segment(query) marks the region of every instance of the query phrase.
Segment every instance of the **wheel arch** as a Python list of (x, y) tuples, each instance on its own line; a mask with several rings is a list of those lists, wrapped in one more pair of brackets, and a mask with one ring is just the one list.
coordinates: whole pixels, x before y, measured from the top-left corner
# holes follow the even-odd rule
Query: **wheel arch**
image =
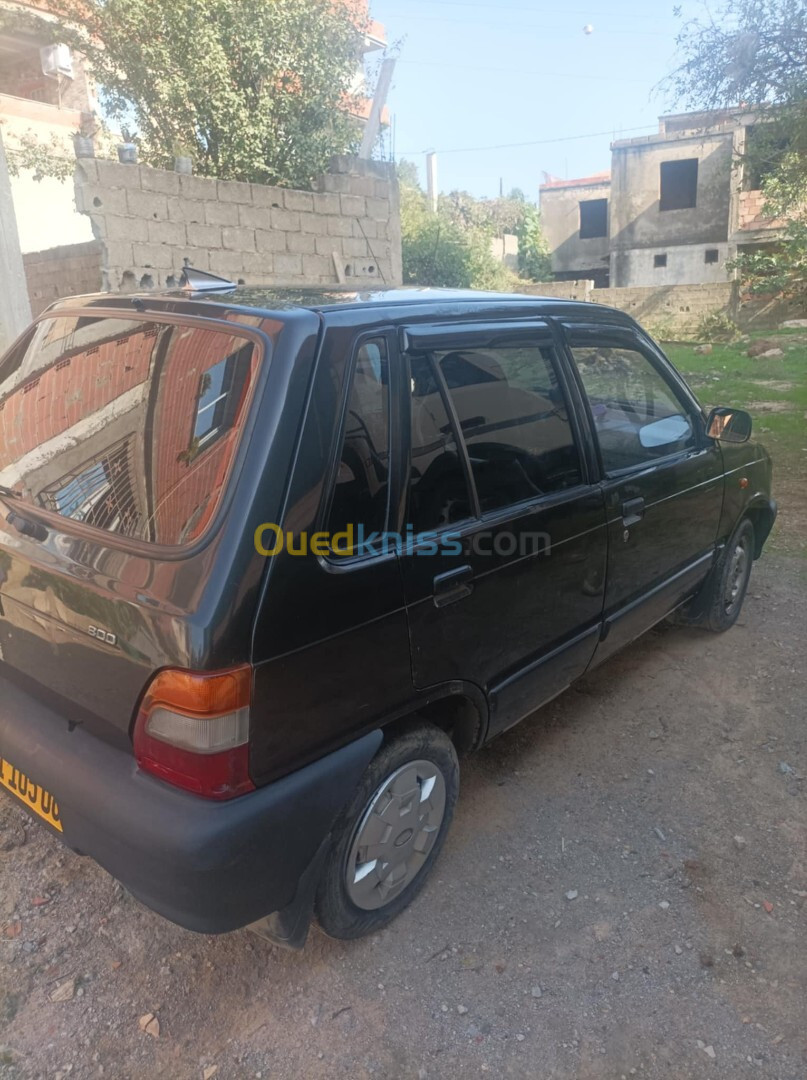
[(761, 556), (764, 545), (769, 536), (776, 518), (777, 510), (775, 502), (762, 496), (753, 499), (744, 510), (743, 517), (748, 519), (754, 527), (754, 558), (757, 559)]
[(440, 684), (423, 691), (404, 708), (399, 710), (382, 725), (385, 739), (389, 739), (420, 722), (426, 721), (441, 729), (450, 737), (459, 757), (478, 749), (483, 744), (487, 732), (489, 715), (487, 699), (483, 691), (477, 685), (461, 681), (453, 681), (445, 684)]

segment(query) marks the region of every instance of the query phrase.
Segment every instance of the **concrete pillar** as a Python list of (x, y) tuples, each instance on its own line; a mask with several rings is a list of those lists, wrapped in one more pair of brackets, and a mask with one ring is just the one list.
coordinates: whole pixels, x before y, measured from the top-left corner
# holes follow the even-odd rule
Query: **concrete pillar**
[(0, 130), (0, 350), (5, 350), (31, 321), (31, 312), (13, 202), (7, 160)]
[(428, 204), (432, 212), (436, 213), (438, 209), (438, 191), (437, 168), (437, 153), (431, 152), (426, 155), (427, 187)]

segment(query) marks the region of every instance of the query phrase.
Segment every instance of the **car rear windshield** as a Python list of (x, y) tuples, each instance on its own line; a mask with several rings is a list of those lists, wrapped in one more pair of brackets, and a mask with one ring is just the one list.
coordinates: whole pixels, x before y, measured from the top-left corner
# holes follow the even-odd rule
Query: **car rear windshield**
[(234, 332), (137, 319), (84, 316), (45, 319), (0, 362), (0, 484), (19, 493), (25, 501), (74, 521), (125, 537), (162, 545), (182, 546), (199, 538), (212, 519), (226, 487), (258, 369), (260, 350), (252, 341)]

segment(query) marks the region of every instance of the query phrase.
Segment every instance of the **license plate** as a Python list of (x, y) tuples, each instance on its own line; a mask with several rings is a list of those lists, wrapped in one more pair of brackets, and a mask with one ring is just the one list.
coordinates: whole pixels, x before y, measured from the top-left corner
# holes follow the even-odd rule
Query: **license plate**
[(20, 799), (27, 809), (35, 813), (60, 832), (63, 831), (57, 803), (53, 796), (6, 760), (0, 756), (0, 784)]

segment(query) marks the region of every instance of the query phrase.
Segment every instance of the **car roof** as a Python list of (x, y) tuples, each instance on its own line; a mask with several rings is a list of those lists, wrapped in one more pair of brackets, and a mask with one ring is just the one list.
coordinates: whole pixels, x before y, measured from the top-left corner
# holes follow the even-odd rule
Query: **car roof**
[(348, 286), (333, 286), (298, 290), (268, 287), (240, 286), (233, 290), (204, 294), (204, 299), (229, 303), (236, 302), (239, 306), (258, 307), (270, 309), (301, 307), (319, 311), (370, 306), (391, 306), (490, 301), (497, 302), (507, 301), (534, 302), (540, 298), (526, 294), (511, 294), (461, 289), (456, 289), (410, 286), (373, 289), (355, 289)]
[(522, 293), (507, 293), (411, 286), (391, 288), (354, 288), (344, 284), (309, 288), (241, 286), (195, 292), (184, 289), (117, 294), (105, 293), (57, 301), (48, 311), (52, 314), (60, 309), (80, 307), (120, 308), (122, 304), (131, 305), (138, 311), (185, 313), (208, 318), (223, 318), (222, 308), (247, 314), (266, 314), (313, 312), (327, 317), (328, 313), (365, 309), (376, 317), (385, 309), (385, 316), (399, 314), (405, 317), (409, 308), (420, 318), (431, 308), (443, 307), (446, 315), (461, 317), (466, 314), (477, 316), (484, 310), (524, 308), (524, 315), (572, 317), (590, 320), (594, 312), (599, 321), (632, 325), (634, 321), (625, 313), (601, 304)]

